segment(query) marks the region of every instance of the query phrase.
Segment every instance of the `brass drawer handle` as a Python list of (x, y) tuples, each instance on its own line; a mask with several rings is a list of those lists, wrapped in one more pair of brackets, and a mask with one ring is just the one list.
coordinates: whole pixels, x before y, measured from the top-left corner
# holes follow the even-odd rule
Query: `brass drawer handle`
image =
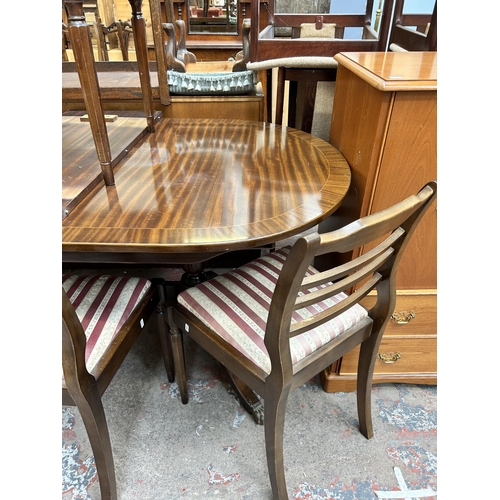
[(404, 311), (398, 312), (394, 312), (390, 318), (398, 324), (406, 324), (410, 322), (414, 317), (415, 319), (415, 313), (412, 309), (410, 312)]
[(390, 364), (394, 363), (401, 358), (401, 354), (399, 352), (393, 353), (395, 352), (390, 352), (386, 353), (379, 353), (378, 356), (379, 358), (383, 363)]

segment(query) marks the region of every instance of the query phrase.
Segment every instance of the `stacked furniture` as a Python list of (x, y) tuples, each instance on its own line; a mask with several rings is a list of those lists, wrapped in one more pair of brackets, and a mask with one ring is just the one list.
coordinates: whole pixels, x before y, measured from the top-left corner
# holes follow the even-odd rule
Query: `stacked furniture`
[[(277, 13), (275, 0), (269, 1), (267, 6), (268, 16), (267, 26), (261, 30), (259, 26), (261, 15), (261, 6), (259, 0), (253, 0), (252, 9), (250, 63), (247, 68), (262, 71), (261, 80), (266, 82), (266, 101), (267, 121), (281, 124), (285, 97), (285, 81), (290, 81), (290, 90), (288, 102), (288, 125), (310, 132), (318, 82), (335, 82), (337, 64), (333, 57), (337, 53), (345, 51), (383, 51), (386, 47), (390, 28), (393, 0), (386, 0), (381, 15), (381, 23), (378, 33), (371, 22), (374, 4), (373, 0), (367, 0), (364, 12), (351, 14), (331, 13)], [(279, 68), (277, 76), (276, 109), (276, 116), (273, 121), (272, 99), (273, 89), (273, 68)], [(305, 82), (305, 94), (299, 105), (297, 99), (297, 82)], [(346, 29), (358, 28), (361, 34), (359, 38), (345, 38)], [(303, 117), (299, 126), (294, 120), (299, 114)]]
[[(168, 40), (163, 27), (165, 15), (160, 0), (152, 0), (149, 7), (155, 48), (154, 52), (156, 61), (152, 60), (148, 61), (148, 55), (140, 61), (98, 61), (95, 65), (96, 80), (99, 84), (100, 99), (103, 107), (114, 114), (118, 111), (138, 111), (143, 109), (143, 97), (147, 92), (143, 91), (142, 77), (147, 75), (150, 80), (150, 89), (152, 96), (151, 108), (169, 118), (227, 118), (264, 121), (264, 96), (259, 85), (250, 92), (242, 95), (219, 95), (215, 96), (199, 95), (170, 95), (167, 79), (167, 68), (168, 64), (165, 44)], [(62, 97), (63, 111), (81, 111), (86, 109), (84, 98), (85, 88), (82, 87), (77, 71), (77, 64), (70, 62), (62, 62), (63, 73), (62, 78), (63, 88)], [(133, 38), (142, 41), (145, 34), (139, 38)]]
[(78, 83), (82, 98), (82, 108), (86, 113), (63, 113), (62, 119), (63, 161), (63, 177), (62, 218), (66, 218), (74, 208), (102, 179), (108, 187), (114, 185), (114, 176), (113, 169), (145, 134), (153, 132), (159, 115), (154, 112), (147, 54), (145, 31), (145, 21), (138, 5), (131, 0), (132, 10), (132, 26), (135, 36), (135, 46), (137, 57), (137, 84), (140, 89), (140, 103), (142, 111), (138, 113), (128, 111), (124, 113), (109, 115), (104, 112), (99, 81), (92, 49), (90, 31), (85, 21), (82, 0), (65, 0), (64, 5), (67, 12), (68, 24), (67, 31), (74, 52), (75, 60), (74, 66), (78, 76)]

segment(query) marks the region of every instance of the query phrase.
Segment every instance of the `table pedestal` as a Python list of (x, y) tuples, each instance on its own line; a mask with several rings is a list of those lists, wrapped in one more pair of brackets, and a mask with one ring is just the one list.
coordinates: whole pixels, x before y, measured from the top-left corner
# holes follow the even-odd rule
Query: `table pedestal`
[(206, 262), (199, 262), (201, 263), (188, 264), (184, 264), (180, 267), (185, 271), (181, 278), (181, 284), (186, 287), (194, 286), (214, 277), (218, 275), (211, 271), (205, 271)]

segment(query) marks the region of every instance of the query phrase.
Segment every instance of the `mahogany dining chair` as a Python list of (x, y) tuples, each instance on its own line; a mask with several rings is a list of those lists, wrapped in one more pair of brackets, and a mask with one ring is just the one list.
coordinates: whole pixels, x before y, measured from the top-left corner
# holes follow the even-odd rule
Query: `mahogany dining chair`
[(101, 398), (153, 312), (157, 313), (161, 347), (169, 381), (173, 383), (174, 377), (170, 347), (163, 316), (164, 287), (163, 280), (148, 280), (143, 278), (116, 276), (96, 276), (63, 274), (62, 301), (62, 405), (67, 406), (77, 406), (88, 434), (96, 465), (102, 500), (117, 500), (117, 490), (113, 454), (106, 418)]
[[(437, 182), (430, 182), (416, 194), (391, 207), (353, 222), (340, 229), (324, 234), (316, 233), (301, 237), (292, 246), (279, 249), (250, 263), (181, 292), (175, 305), (168, 307), (168, 320), (171, 334), (175, 368), (182, 403), (188, 403), (187, 379), (182, 339), (183, 333), (188, 335), (239, 379), (263, 399), (266, 455), (274, 500), (288, 499), (285, 477), (283, 449), (286, 404), (290, 392), (302, 385), (356, 346), (360, 345), (357, 385), (359, 431), (368, 439), (374, 435), (371, 413), (371, 390), (376, 355), (386, 326), (394, 310), (396, 297), (396, 277), (398, 266), (408, 241), (426, 211), (437, 197)], [(342, 265), (332, 261), (329, 269), (319, 273), (311, 264), (315, 256), (334, 253), (343, 254), (362, 247), (364, 252)], [(361, 301), (370, 292), (377, 297), (375, 305), (367, 310)]]

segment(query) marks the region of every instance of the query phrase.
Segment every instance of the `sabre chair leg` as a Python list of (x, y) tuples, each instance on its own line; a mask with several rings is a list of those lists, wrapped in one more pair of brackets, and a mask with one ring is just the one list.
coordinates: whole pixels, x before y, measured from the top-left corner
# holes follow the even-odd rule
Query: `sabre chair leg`
[(187, 404), (189, 400), (188, 393), (185, 361), (183, 345), (182, 331), (178, 328), (173, 319), (173, 311), (171, 307), (167, 311), (171, 342), (173, 353), (174, 364), (178, 387), (180, 392), (181, 400), (183, 404)]
[(372, 383), (377, 350), (378, 344), (375, 340), (376, 335), (367, 339), (361, 344), (358, 364), (357, 383), (357, 399), (359, 428), (361, 433), (368, 439), (372, 438), (374, 433), (373, 428), (371, 403)]
[(102, 401), (98, 395), (93, 395), (88, 397), (84, 395), (76, 398), (72, 395), (79, 410), (86, 429), (95, 460), (102, 500), (117, 500), (117, 490), (114, 463), (110, 438)]
[(284, 434), (285, 412), (289, 389), (280, 394), (277, 398), (269, 398), (264, 400), (265, 409), (264, 416), (265, 438), (267, 461), (269, 474), (273, 495), (273, 500), (288, 500), (288, 498), (284, 468), (283, 442)]
[(173, 362), (173, 355), (170, 337), (166, 330), (165, 311), (164, 301), (165, 303), (165, 297), (163, 284), (159, 284), (158, 288), (160, 300), (156, 310), (158, 323), (158, 329), (165, 368), (169, 382), (174, 382), (175, 378), (175, 372)]

